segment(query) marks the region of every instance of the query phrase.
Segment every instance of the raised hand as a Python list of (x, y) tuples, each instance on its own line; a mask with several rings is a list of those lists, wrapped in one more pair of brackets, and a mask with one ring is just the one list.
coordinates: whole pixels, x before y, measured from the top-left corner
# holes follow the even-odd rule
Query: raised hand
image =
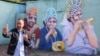
[(52, 35), (55, 31), (55, 27), (54, 26), (50, 26), (48, 34), (49, 33)]
[(54, 26), (50, 26), (49, 29), (48, 34), (47, 32), (45, 39), (46, 37), (47, 43), (50, 38), (50, 35), (53, 35), (55, 31), (55, 27)]
[(8, 32), (8, 25), (7, 23), (5, 27), (4, 25), (3, 32), (3, 34), (7, 34)]
[(74, 26), (74, 30), (76, 31), (79, 31), (81, 28), (83, 21), (80, 20), (76, 22)]
[(82, 25), (82, 27), (85, 31), (90, 30), (90, 26), (89, 22), (84, 22)]

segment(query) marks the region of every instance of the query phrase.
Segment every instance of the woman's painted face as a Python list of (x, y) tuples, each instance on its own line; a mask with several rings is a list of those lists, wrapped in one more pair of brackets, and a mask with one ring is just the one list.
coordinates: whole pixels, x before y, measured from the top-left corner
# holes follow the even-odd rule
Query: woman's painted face
[(78, 11), (73, 15), (72, 20), (73, 24), (74, 23), (79, 20), (82, 20), (82, 11)]
[(57, 22), (58, 21), (54, 18), (49, 18), (46, 24), (46, 25), (48, 28), (52, 27), (56, 28)]

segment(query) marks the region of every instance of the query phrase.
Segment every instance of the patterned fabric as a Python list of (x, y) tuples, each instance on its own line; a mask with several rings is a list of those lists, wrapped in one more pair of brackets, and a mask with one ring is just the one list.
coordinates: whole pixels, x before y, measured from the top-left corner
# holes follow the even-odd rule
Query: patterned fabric
[(44, 19), (45, 23), (49, 18), (51, 18), (53, 17), (57, 19), (57, 13), (55, 9), (53, 8), (49, 8), (46, 12)]
[(75, 12), (80, 11), (82, 10), (82, 6), (81, 8), (82, 5), (82, 1), (80, 0), (72, 0), (70, 4), (70, 17), (72, 17)]

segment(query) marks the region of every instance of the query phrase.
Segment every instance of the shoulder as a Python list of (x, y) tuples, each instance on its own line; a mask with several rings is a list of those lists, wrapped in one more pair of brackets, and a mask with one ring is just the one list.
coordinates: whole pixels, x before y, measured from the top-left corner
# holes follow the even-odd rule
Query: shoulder
[(60, 33), (60, 31), (57, 27), (56, 30), (56, 31)]
[(14, 28), (9, 31), (17, 31), (17, 28)]
[(42, 31), (46, 30), (46, 27), (42, 27), (41, 30)]
[(63, 29), (63, 31), (71, 31), (73, 28), (74, 27), (68, 26), (64, 26)]

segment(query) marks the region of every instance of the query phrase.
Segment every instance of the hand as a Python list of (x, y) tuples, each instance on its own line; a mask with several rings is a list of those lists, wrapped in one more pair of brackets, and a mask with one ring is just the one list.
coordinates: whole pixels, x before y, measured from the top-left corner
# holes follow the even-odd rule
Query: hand
[(88, 22), (84, 22), (82, 25), (82, 27), (85, 31), (90, 30), (90, 24)]
[(74, 30), (78, 32), (81, 27), (82, 23), (82, 20), (81, 22), (80, 20), (76, 22), (74, 26)]
[(50, 26), (48, 34), (49, 33), (52, 35), (55, 31), (55, 27), (54, 26)]
[(3, 33), (6, 34), (8, 33), (8, 23), (3, 29)]
[(24, 40), (27, 41), (28, 41), (28, 35), (27, 34), (23, 34)]

